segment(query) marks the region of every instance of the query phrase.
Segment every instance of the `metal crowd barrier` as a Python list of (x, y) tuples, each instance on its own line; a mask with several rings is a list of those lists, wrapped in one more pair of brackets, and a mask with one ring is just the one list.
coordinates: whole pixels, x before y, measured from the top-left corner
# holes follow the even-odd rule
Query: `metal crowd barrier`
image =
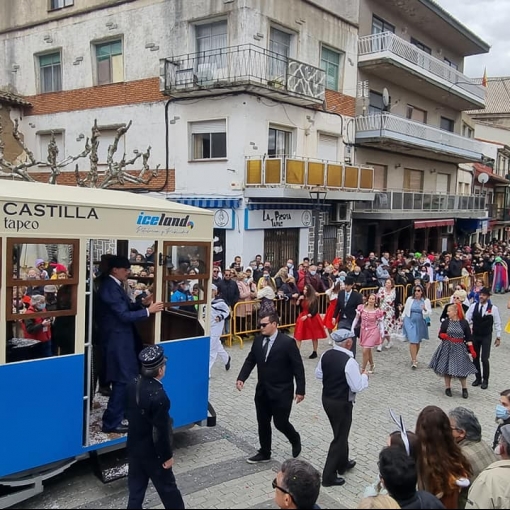
[[(255, 300), (241, 301), (236, 304), (231, 314), (228, 333), (223, 334), (222, 338), (227, 346), (231, 347), (235, 341), (239, 343), (242, 349), (245, 340), (251, 340), (260, 332), (259, 323), (260, 300)], [(468, 276), (448, 279), (447, 281), (435, 282), (426, 285), (426, 295), (430, 300), (433, 307), (442, 307), (449, 302), (458, 284), (465, 284), (468, 294), (477, 279), (482, 279), (484, 286), (489, 286), (489, 272)], [(294, 329), (296, 320), (300, 312), (295, 300), (276, 299), (272, 301), (280, 318), (279, 330), (287, 330), (290, 334)], [(395, 289), (400, 302), (404, 305), (406, 300), (411, 295), (413, 284), (396, 285)], [(319, 301), (319, 313), (324, 316), (329, 305), (328, 296), (324, 293), (317, 294)], [(380, 288), (376, 287), (363, 288), (360, 292), (366, 300), (371, 293), (377, 294)]]

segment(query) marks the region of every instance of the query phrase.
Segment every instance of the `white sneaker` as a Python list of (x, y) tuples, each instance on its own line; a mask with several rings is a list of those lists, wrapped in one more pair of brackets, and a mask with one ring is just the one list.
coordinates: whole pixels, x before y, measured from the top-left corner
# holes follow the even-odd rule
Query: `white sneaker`
[(382, 344), (381, 344), (379, 345), (378, 345), (376, 350), (378, 351), (376, 352), (382, 352)]
[(389, 349), (394, 345), (392, 341), (389, 341), (385, 347), (387, 349)]

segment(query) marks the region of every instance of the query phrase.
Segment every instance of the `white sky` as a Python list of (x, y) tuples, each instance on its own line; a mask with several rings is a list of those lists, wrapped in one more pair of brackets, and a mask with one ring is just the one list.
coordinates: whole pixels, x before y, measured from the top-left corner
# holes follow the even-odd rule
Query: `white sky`
[(486, 66), (488, 77), (505, 76), (510, 76), (510, 0), (434, 0), (483, 40), (491, 45), (489, 54), (466, 57), (464, 73), (471, 77), (481, 77)]

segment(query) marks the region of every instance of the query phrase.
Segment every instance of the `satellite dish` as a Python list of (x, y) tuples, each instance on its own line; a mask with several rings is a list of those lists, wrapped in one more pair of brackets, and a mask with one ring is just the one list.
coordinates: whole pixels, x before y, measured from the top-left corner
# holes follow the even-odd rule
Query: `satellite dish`
[(483, 184), (487, 183), (489, 179), (489, 175), (486, 173), (480, 173), (477, 178), (478, 182), (482, 184)]
[(390, 102), (390, 98), (388, 89), (385, 86), (383, 89), (382, 95), (382, 99), (384, 107), (386, 108), (389, 106)]

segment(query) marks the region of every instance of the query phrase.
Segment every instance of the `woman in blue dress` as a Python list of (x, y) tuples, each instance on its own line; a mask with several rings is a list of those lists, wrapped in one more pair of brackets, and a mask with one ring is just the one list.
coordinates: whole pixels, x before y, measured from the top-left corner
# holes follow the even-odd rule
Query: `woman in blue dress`
[(422, 339), (429, 339), (428, 326), (432, 310), (430, 300), (424, 296), (424, 290), (422, 286), (418, 285), (413, 287), (411, 296), (406, 301), (403, 316), (403, 334), (409, 342), (410, 352), (413, 370), (417, 368), (417, 358), (419, 351)]

